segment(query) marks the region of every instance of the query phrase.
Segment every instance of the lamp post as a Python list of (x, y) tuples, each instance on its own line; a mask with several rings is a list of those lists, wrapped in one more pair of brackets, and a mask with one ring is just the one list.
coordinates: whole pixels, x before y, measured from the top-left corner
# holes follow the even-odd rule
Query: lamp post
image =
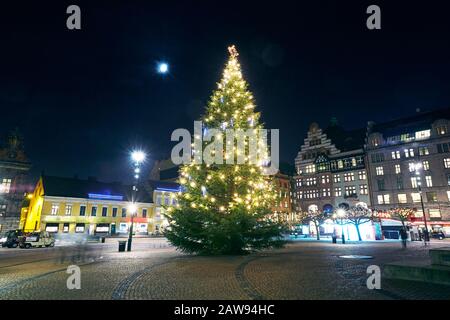
[(341, 208), (339, 208), (338, 210), (337, 208), (335, 215), (334, 213), (333, 217), (337, 222), (339, 218), (340, 219), (340, 223), (338, 223), (341, 227), (341, 238), (342, 244), (345, 244), (345, 237), (343, 225), (344, 225), (343, 221), (346, 214), (345, 210)]
[(417, 187), (419, 192), (422, 210), (424, 223), (425, 228), (424, 235), (424, 243), (426, 246), (428, 241), (429, 243), (429, 235), (428, 231), (427, 220), (425, 210), (422, 193), (421, 182), (420, 171), (422, 168), (422, 162), (418, 162), (414, 164), (414, 171), (415, 169)]
[(127, 251), (131, 251), (133, 231), (134, 220), (134, 216), (135, 216), (137, 212), (136, 197), (137, 199), (138, 184), (141, 164), (143, 163), (146, 157), (145, 152), (138, 150), (131, 153), (131, 159), (133, 163), (134, 169), (134, 183), (132, 189), (132, 199), (131, 203), (128, 208), (130, 212), (131, 216), (131, 222), (129, 230), (129, 237), (127, 247)]

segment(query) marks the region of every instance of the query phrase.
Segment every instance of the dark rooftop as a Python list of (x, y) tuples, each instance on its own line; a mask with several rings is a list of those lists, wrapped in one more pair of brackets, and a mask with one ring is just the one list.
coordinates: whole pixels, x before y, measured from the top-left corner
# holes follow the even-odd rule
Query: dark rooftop
[[(43, 175), (44, 193), (48, 196), (70, 197), (77, 198), (85, 198), (104, 199), (120, 201), (131, 201), (132, 186), (122, 184), (117, 182), (111, 183), (105, 182), (101, 182), (91, 178), (86, 180), (75, 178), (60, 177)], [(139, 202), (152, 203), (152, 195), (141, 188), (141, 191), (138, 191), (137, 200)]]

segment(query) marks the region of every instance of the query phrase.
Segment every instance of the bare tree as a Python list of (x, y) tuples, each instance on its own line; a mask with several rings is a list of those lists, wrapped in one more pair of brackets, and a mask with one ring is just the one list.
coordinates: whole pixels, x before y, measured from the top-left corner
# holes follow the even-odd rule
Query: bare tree
[(327, 216), (325, 213), (319, 210), (314, 209), (310, 209), (306, 212), (301, 212), (299, 215), (299, 220), (303, 223), (308, 223), (312, 222), (314, 225), (316, 230), (316, 234), (317, 240), (320, 240), (320, 224), (321, 224), (326, 220)]
[(361, 235), (360, 232), (360, 225), (361, 225), (368, 222), (372, 220), (372, 212), (367, 206), (365, 203), (359, 203), (354, 206), (348, 209), (346, 219), (347, 217), (348, 222), (354, 225), (355, 225), (356, 230), (358, 235), (358, 241), (362, 241)]

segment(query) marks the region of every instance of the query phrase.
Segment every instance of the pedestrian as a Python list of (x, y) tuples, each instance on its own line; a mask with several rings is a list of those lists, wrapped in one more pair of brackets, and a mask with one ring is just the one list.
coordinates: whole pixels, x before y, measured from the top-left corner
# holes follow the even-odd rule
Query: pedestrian
[(406, 249), (407, 233), (405, 227), (401, 228), (400, 232), (400, 236), (402, 241), (402, 248), (405, 249)]

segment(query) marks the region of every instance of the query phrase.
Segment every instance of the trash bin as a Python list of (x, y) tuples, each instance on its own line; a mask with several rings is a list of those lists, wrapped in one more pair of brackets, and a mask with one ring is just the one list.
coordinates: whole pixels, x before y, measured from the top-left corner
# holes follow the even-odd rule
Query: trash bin
[(337, 238), (334, 234), (332, 237), (332, 243), (337, 243)]
[(105, 237), (101, 237), (101, 243), (105, 243), (105, 239), (107, 239)]
[(125, 250), (127, 241), (118, 241), (119, 245), (118, 251), (120, 252), (124, 252)]

